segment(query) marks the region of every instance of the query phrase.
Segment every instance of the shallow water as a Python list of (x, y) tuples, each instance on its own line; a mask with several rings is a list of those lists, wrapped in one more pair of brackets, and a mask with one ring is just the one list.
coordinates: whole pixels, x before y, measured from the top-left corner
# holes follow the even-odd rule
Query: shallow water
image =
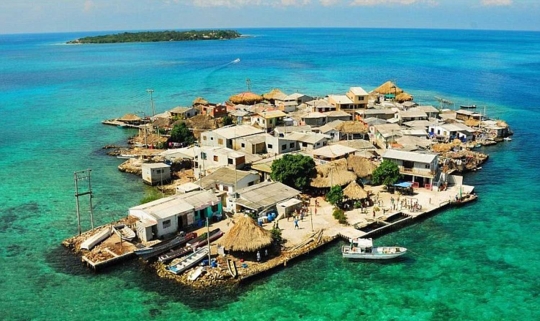
[[(539, 320), (538, 308), (540, 231), (537, 215), (540, 176), (536, 163), (540, 156), (538, 149), (539, 94), (536, 87), (540, 80), (540, 33), (528, 32), (356, 29), (253, 29), (240, 31), (253, 37), (229, 41), (70, 46), (61, 43), (87, 34), (0, 35), (0, 111), (4, 123), (0, 128), (0, 193), (3, 202), (0, 211), (0, 264), (4, 273), (0, 273), (0, 315), (3, 320), (118, 320), (140, 318), (159, 320), (190, 318), (196, 320), (349, 320), (361, 318), (404, 320)], [(273, 274), (224, 293), (196, 293), (159, 279), (136, 260), (95, 275), (59, 244), (62, 240), (77, 233), (73, 172), (91, 167), (96, 225), (126, 216), (128, 208), (137, 204), (148, 189), (139, 178), (120, 173), (115, 167), (122, 161), (108, 156), (102, 147), (108, 144), (123, 144), (135, 132), (102, 125), (100, 121), (132, 113), (151, 114), (148, 88), (154, 89), (154, 101), (158, 112), (180, 105), (189, 105), (198, 95), (216, 103), (247, 89), (247, 78), (253, 91), (263, 93), (277, 87), (289, 94), (296, 91), (312, 95), (345, 93), (351, 85), (371, 90), (390, 78), (415, 96), (416, 101), (437, 106), (434, 95), (462, 104), (475, 103), (490, 116), (507, 120), (516, 134), (512, 141), (481, 149), (491, 156), (481, 171), (466, 175), (466, 184), (475, 185), (480, 200), (462, 208), (452, 209), (376, 240), (380, 244), (404, 244), (412, 253), (393, 263), (351, 262), (340, 259), (338, 242)], [(87, 202), (81, 201), (84, 230), (90, 227)]]

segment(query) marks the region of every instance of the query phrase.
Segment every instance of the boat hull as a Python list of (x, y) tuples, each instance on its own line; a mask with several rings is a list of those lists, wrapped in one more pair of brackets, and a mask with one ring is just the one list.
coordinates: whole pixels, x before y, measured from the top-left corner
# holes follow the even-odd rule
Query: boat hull
[(145, 260), (149, 260), (154, 258), (171, 249), (185, 245), (189, 241), (196, 237), (196, 233), (189, 233), (182, 237), (177, 237), (170, 241), (164, 244), (159, 244), (153, 247), (136, 250), (135, 254)]
[(176, 275), (181, 274), (185, 271), (194, 266), (200, 262), (208, 256), (209, 251), (209, 247), (203, 247), (180, 260), (179, 262), (168, 267), (167, 268), (168, 271)]
[(403, 255), (407, 253), (407, 249), (403, 247), (374, 247), (371, 251), (367, 251), (361, 248), (352, 248), (352, 249), (348, 246), (344, 246), (342, 249), (342, 254), (343, 258), (351, 259), (374, 260), (384, 260), (393, 259)]
[(98, 232), (87, 239), (81, 243), (80, 249), (89, 250), (90, 250), (98, 244), (100, 243), (109, 237), (112, 233), (112, 229), (109, 227)]

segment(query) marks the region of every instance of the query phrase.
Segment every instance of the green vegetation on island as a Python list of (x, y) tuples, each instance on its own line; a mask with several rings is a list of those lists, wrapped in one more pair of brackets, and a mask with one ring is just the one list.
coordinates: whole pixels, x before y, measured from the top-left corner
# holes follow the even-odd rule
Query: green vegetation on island
[(66, 42), (69, 44), (85, 44), (116, 43), (139, 42), (151, 42), (174, 41), (210, 40), (218, 40), (233, 39), (241, 37), (241, 34), (233, 30), (193, 30), (189, 31), (166, 31), (144, 32), (127, 32), (115, 34), (96, 36), (86, 37)]

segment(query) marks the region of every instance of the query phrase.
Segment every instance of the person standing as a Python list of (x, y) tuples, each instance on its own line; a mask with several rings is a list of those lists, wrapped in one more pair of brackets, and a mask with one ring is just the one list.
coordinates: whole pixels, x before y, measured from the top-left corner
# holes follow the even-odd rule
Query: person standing
[(298, 218), (295, 218), (294, 221), (294, 227), (295, 229), (299, 229), (298, 220)]
[(257, 251), (257, 255), (256, 253), (257, 258), (257, 262), (260, 262), (261, 260), (261, 256), (260, 251)]

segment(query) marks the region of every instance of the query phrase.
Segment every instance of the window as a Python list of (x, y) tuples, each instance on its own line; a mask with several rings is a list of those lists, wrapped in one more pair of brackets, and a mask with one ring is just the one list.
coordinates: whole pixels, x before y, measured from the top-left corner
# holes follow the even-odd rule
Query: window
[(201, 158), (202, 160), (206, 160), (207, 158), (207, 156), (205, 152), (201, 152)]
[(268, 144), (267, 147), (268, 149), (272, 149), (273, 148), (272, 144)]
[(167, 228), (171, 226), (171, 220), (166, 220), (162, 222), (163, 228)]
[(245, 148), (245, 143), (241, 143), (241, 147), (244, 148)]
[(223, 144), (223, 139), (219, 138), (218, 140), (218, 144), (221, 145)]
[(254, 182), (252, 181), (248, 183), (248, 186), (253, 186), (254, 184)]
[(216, 162), (220, 161), (219, 160), (218, 156), (216, 155), (213, 156), (213, 161)]
[(294, 148), (295, 147), (295, 143), (290, 143), (290, 148)]
[(207, 136), (203, 136), (203, 140), (207, 140)]
[(218, 210), (218, 205), (216, 204), (217, 205), (213, 205), (212, 208), (212, 212), (217, 212)]
[(307, 147), (309, 145), (307, 143), (303, 142), (302, 145), (303, 147)]
[(229, 165), (233, 165), (234, 164), (234, 160), (232, 158), (228, 158), (228, 163)]
[(287, 149), (287, 145), (285, 144), (282, 145), (282, 150), (286, 150)]

